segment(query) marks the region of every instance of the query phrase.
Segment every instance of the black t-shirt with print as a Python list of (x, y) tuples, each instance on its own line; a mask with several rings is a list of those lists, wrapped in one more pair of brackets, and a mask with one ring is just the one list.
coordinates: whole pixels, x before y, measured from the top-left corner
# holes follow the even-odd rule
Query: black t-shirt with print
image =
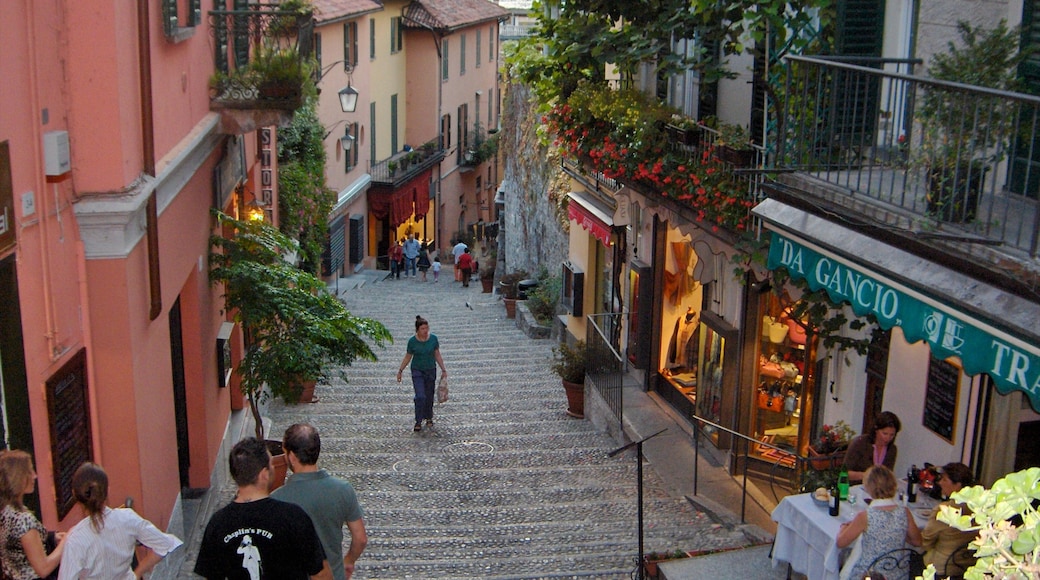
[(246, 503), (231, 503), (215, 513), (207, 524), (194, 572), (208, 579), (249, 580), (303, 580), (322, 571), (325, 555), (311, 520), (304, 510), (298, 506), (270, 498), (266, 498)]

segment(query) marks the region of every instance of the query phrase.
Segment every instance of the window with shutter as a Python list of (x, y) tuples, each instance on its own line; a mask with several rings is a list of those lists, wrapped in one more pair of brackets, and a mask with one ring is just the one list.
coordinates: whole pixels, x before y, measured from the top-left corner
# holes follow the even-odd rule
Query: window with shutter
[[(848, 75), (839, 71), (832, 77), (830, 91), (833, 103), (853, 104), (840, 109), (829, 106), (829, 138), (847, 147), (866, 147), (873, 144), (879, 112), (880, 77), (866, 78), (862, 75)], [(885, 6), (885, 0), (841, 0), (838, 5), (835, 53), (845, 56), (881, 57), (882, 52), (883, 29)], [(881, 66), (874, 64), (865, 64), (865, 66)]]

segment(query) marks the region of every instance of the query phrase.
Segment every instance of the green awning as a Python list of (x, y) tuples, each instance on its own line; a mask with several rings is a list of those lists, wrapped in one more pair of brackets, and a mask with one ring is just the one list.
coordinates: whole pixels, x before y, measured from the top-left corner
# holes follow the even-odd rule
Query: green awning
[(985, 373), (989, 375), (1000, 393), (1006, 394), (1014, 390), (1023, 391), (1028, 397), (1033, 408), (1040, 413), (1040, 354), (1036, 346), (996, 329), (955, 309), (900, 284), (864, 270), (832, 255), (823, 253), (779, 233), (773, 232), (769, 250), (768, 269), (785, 268), (793, 278), (806, 280), (813, 291), (824, 288), (835, 303), (849, 303), (858, 316), (873, 314), (883, 329), (899, 326), (909, 343), (925, 340), (936, 358), (958, 357), (965, 372), (970, 375)]

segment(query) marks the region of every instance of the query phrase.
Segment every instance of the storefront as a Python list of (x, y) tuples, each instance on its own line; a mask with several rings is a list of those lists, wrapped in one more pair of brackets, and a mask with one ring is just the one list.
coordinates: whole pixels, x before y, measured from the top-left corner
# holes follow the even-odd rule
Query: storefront
[[(1036, 332), (1040, 318), (1040, 305), (955, 270), (776, 200), (766, 200), (755, 209), (772, 231), (767, 267), (771, 270), (782, 268), (795, 279), (804, 280), (812, 290), (824, 289), (835, 304), (845, 304), (857, 317), (872, 315), (881, 329), (892, 332), (882, 370), (886, 376), (878, 392), (870, 384), (870, 360), (842, 365), (843, 375), (827, 379), (836, 383), (834, 396), (815, 402), (827, 408), (816, 416), (845, 419), (856, 427), (874, 407), (897, 411), (903, 422), (897, 471), (905, 470), (911, 462), (961, 461), (973, 466), (985, 482), (1010, 471), (1031, 452), (1017, 444), (1028, 423), (1035, 423), (1040, 405), (1040, 344)], [(802, 398), (799, 416), (810, 416), (813, 401)]]
[(758, 326), (757, 353), (754, 374), (754, 391), (750, 393), (748, 415), (749, 435), (758, 441), (769, 445), (753, 445), (750, 452), (751, 456), (766, 462), (788, 468), (795, 468), (795, 455), (805, 456), (808, 452), (808, 442), (813, 407), (816, 399), (815, 380), (816, 341), (807, 334), (805, 318), (800, 319), (793, 314), (798, 311), (798, 305), (787, 298), (787, 294), (765, 291), (759, 285), (748, 288), (752, 296), (757, 296), (762, 315), (750, 321), (749, 327)]

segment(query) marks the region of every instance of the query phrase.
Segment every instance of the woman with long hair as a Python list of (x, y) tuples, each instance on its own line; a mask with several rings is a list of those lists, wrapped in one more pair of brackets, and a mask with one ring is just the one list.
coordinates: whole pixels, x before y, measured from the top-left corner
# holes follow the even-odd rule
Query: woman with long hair
[[(109, 580), (128, 580), (140, 578), (149, 571), (168, 553), (183, 543), (177, 537), (162, 532), (130, 508), (108, 508), (108, 477), (103, 467), (87, 461), (77, 469), (72, 478), (73, 495), (86, 517), (74, 526), (68, 535), (59, 573), (59, 580), (86, 579)], [(149, 549), (135, 568), (130, 569), (138, 542)]]
[(437, 336), (430, 333), (428, 321), (420, 316), (416, 316), (415, 324), (416, 334), (408, 340), (406, 353), (400, 365), (396, 376), (398, 383), (402, 382), (403, 371), (411, 362), (411, 372), (414, 392), (415, 420), (414, 431), (421, 431), (424, 420), (429, 428), (433, 426), (433, 412), (437, 375), (437, 365), (441, 368), (442, 376), (446, 376), (447, 372), (440, 351)]
[(0, 503), (3, 507), (0, 513), (0, 555), (4, 577), (11, 580), (32, 580), (49, 577), (58, 567), (62, 557), (65, 533), (55, 533), (57, 544), (50, 553), (46, 552), (45, 543), (48, 533), (44, 526), (23, 503), (23, 496), (34, 493), (36, 476), (30, 455), (22, 450), (6, 450), (0, 453)]

